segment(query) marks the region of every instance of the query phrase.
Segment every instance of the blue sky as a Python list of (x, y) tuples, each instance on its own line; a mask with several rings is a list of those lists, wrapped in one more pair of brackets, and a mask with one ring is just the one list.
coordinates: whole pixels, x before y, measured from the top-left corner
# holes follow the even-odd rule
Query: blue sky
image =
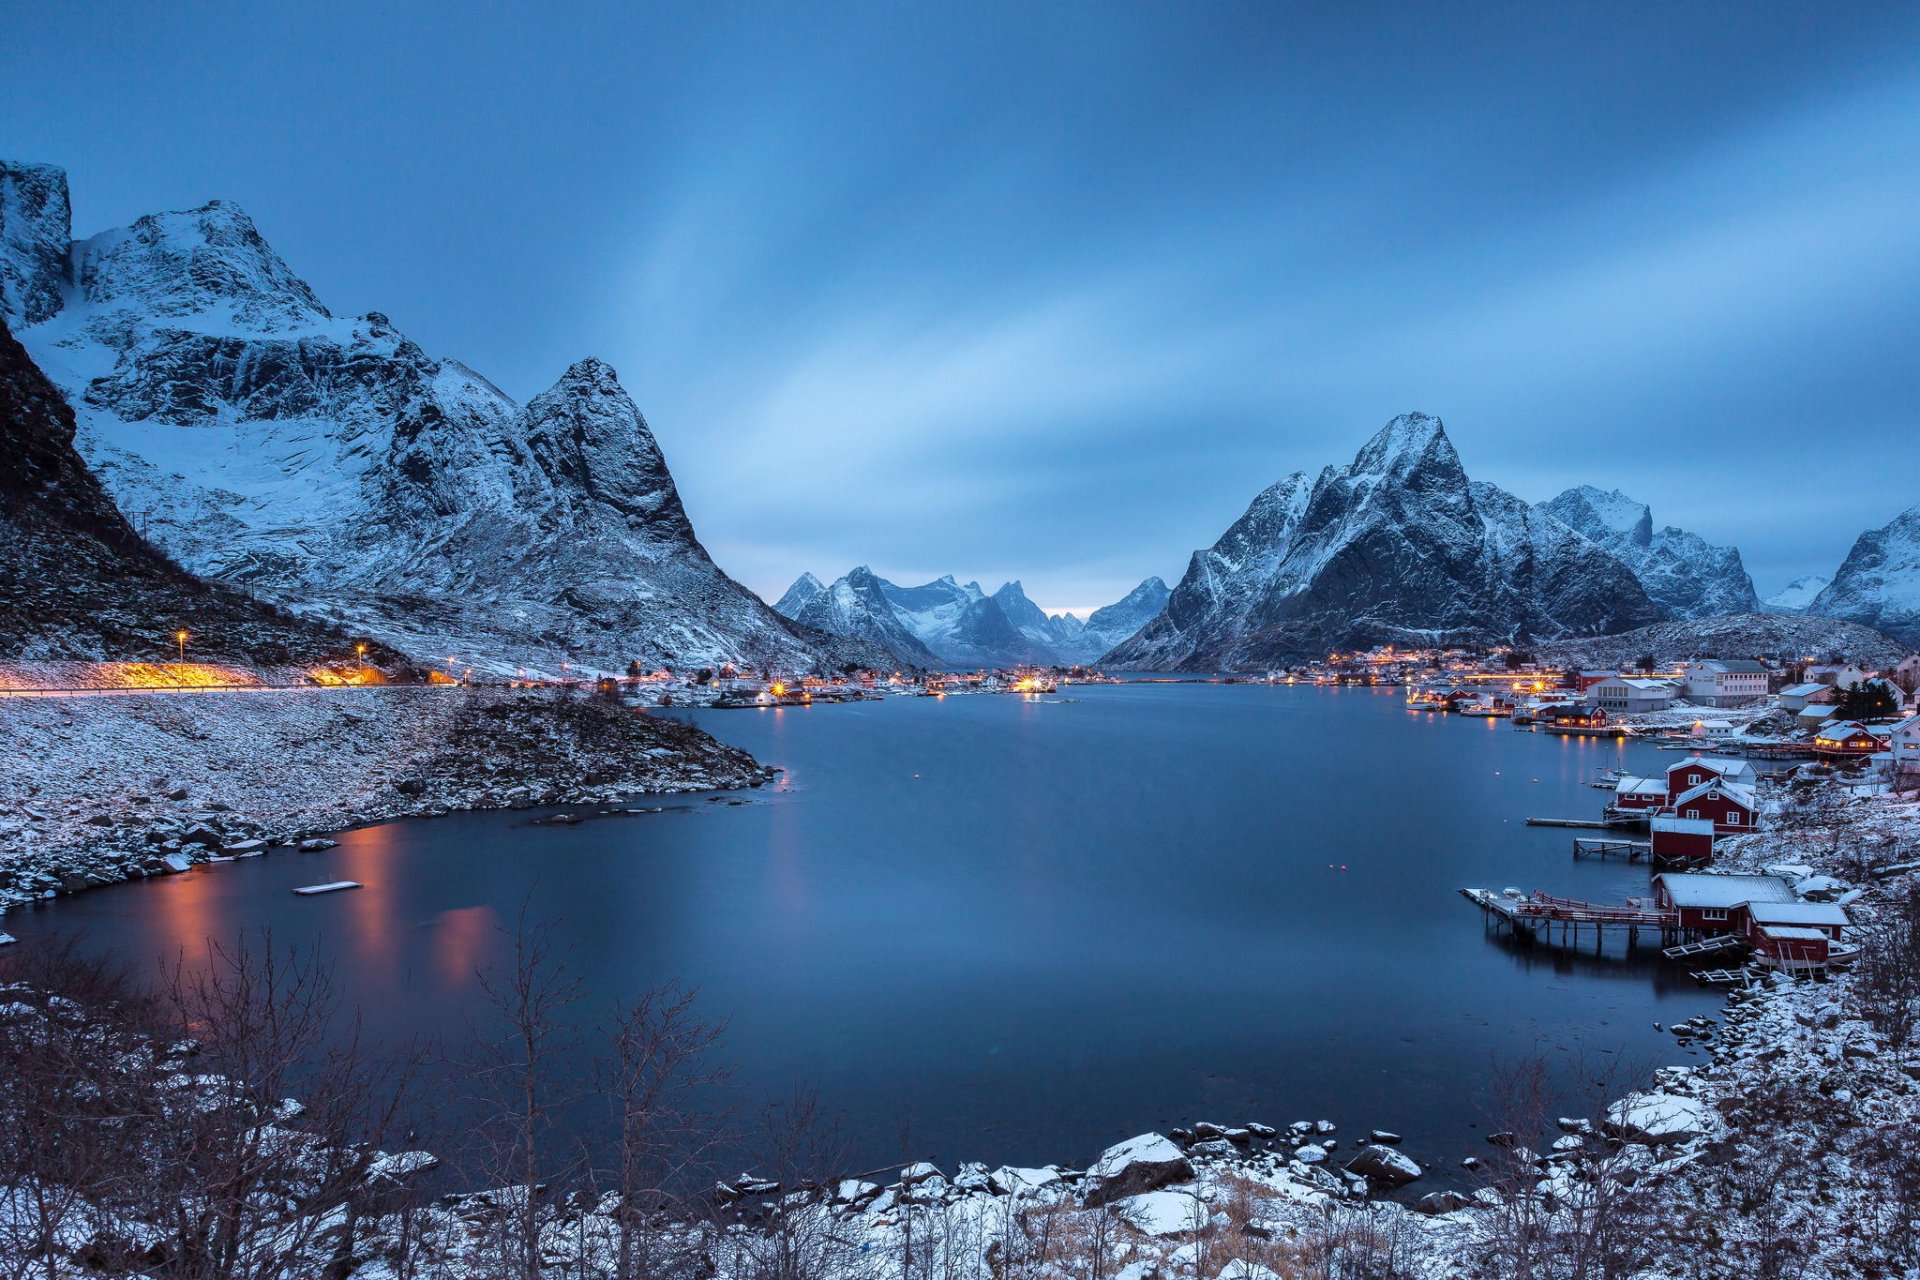
[(1341, 460), (1398, 411), (1442, 415), (1471, 473), (1537, 501), (1580, 481), (1628, 490), (1664, 521), (1740, 546), (1763, 595), (1800, 573), (1832, 571), (1857, 533), (1920, 499), (1920, 7), (1809, 5), (1237, 6), (1233, 5), (679, 6), (74, 5), (14, 5), (0, 50), (0, 149), (69, 167), (79, 235), (216, 196), (237, 200), (336, 313), (382, 310), (432, 353), (459, 357), (525, 399), (587, 353), (611, 360), (655, 427), (704, 541), (724, 568), (769, 595), (805, 568), (828, 577), (864, 561), (889, 577), (1021, 578), (1042, 605), (1084, 609), (1115, 598), (1148, 572), (1172, 580), (1276, 477)]

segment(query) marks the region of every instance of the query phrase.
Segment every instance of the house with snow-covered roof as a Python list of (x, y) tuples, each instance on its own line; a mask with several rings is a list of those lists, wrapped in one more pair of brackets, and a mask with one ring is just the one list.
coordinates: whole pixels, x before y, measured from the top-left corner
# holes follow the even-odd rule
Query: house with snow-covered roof
[(1815, 733), (1813, 745), (1817, 755), (1830, 758), (1867, 757), (1886, 749), (1885, 737), (1857, 721), (1840, 720), (1826, 722)]
[(1781, 690), (1777, 696), (1779, 706), (1786, 711), (1797, 713), (1810, 704), (1831, 703), (1837, 695), (1831, 685), (1810, 681), (1789, 686)]
[(1711, 860), (1716, 832), (1712, 821), (1708, 819), (1691, 819), (1665, 814), (1655, 814), (1650, 820), (1650, 855), (1656, 865), (1694, 864), (1703, 865)]
[(1916, 714), (1894, 726), (1888, 734), (1887, 749), (1892, 757), (1892, 765), (1897, 774), (1908, 775), (1920, 775), (1920, 714)]
[(1717, 835), (1746, 833), (1757, 829), (1758, 805), (1756, 793), (1749, 786), (1720, 779), (1712, 779), (1680, 794), (1662, 812), (1685, 819), (1710, 821)]
[(1686, 698), (1697, 705), (1720, 707), (1740, 707), (1758, 701), (1768, 695), (1768, 670), (1761, 662), (1745, 659), (1704, 659), (1688, 663), (1685, 668)]
[(1661, 872), (1652, 878), (1656, 906), (1677, 912), (1679, 927), (1689, 932), (1713, 934), (1742, 932), (1750, 904), (1790, 904), (1798, 901), (1789, 883), (1779, 876), (1690, 872)]
[(1677, 694), (1677, 684), (1669, 680), (1614, 675), (1602, 679), (1587, 687), (1586, 698), (1588, 702), (1615, 715), (1665, 710), (1671, 706)]
[(1719, 780), (1751, 787), (1757, 784), (1758, 778), (1752, 762), (1735, 757), (1693, 755), (1669, 765), (1665, 772), (1665, 798), (1670, 803), (1684, 793), (1710, 781)]

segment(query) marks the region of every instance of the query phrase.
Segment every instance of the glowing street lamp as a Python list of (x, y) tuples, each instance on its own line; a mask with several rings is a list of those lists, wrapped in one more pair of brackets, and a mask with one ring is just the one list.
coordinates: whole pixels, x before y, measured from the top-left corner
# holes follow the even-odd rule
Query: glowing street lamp
[(179, 660), (184, 663), (184, 647), (189, 637), (188, 631), (184, 629), (180, 629), (175, 632), (174, 637), (176, 641), (178, 650)]

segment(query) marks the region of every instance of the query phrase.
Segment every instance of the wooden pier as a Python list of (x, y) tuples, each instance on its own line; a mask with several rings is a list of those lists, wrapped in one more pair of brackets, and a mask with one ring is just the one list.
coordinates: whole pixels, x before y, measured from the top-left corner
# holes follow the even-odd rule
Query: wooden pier
[(1574, 858), (1591, 857), (1625, 857), (1629, 862), (1652, 858), (1651, 841), (1593, 837), (1575, 837), (1572, 842)]
[(1664, 947), (1679, 941), (1681, 931), (1678, 912), (1640, 903), (1604, 904), (1556, 897), (1537, 891), (1523, 898), (1484, 889), (1463, 888), (1460, 893), (1481, 908), (1487, 922), (1508, 928), (1516, 937), (1523, 933), (1536, 942), (1555, 943), (1554, 926), (1559, 926), (1559, 945), (1579, 945), (1583, 928), (1593, 935), (1595, 951), (1602, 949), (1609, 930), (1624, 930), (1629, 948), (1638, 944), (1642, 929), (1656, 935)]

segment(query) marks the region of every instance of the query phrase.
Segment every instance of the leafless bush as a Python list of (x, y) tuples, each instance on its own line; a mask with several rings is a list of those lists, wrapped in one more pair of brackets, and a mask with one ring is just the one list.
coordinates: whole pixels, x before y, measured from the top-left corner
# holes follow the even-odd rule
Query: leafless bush
[(1920, 1013), (1920, 886), (1909, 879), (1903, 892), (1896, 893), (1877, 918), (1863, 929), (1860, 955), (1856, 963), (1853, 987), (1860, 1014), (1896, 1048), (1904, 1048), (1913, 1042)]
[(857, 1280), (873, 1269), (856, 1244), (841, 1234), (825, 1205), (831, 1179), (847, 1168), (846, 1150), (837, 1127), (811, 1091), (797, 1089), (786, 1098), (767, 1105), (761, 1112), (758, 1137), (768, 1177), (782, 1189), (757, 1231), (737, 1234), (739, 1280)]

